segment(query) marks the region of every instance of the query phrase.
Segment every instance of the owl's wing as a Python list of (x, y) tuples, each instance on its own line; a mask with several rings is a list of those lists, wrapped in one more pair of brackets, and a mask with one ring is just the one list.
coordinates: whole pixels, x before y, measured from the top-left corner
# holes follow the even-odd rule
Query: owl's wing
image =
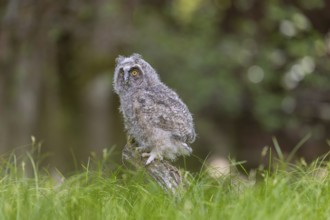
[(154, 127), (160, 128), (164, 130), (172, 132), (173, 137), (183, 142), (193, 142), (196, 136), (193, 124), (193, 119), (187, 107), (180, 99), (176, 93), (164, 85), (159, 85), (149, 89), (140, 100), (142, 112), (144, 116), (152, 125)]

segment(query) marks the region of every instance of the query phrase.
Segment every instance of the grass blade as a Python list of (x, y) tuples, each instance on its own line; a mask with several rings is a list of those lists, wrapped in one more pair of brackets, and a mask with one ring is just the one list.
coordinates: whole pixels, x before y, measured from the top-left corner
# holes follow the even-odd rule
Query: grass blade
[(274, 137), (272, 138), (275, 149), (278, 156), (280, 160), (280, 161), (284, 161), (284, 157), (282, 151), (276, 138)]
[(290, 153), (287, 158), (287, 162), (290, 162), (291, 161), (293, 157), (296, 153), (311, 136), (311, 133), (307, 133), (309, 134), (305, 135), (305, 137), (298, 142), (298, 143), (293, 149)]
[(39, 196), (39, 187), (38, 172), (36, 165), (33, 158), (30, 153), (27, 153), (27, 155), (31, 163), (33, 169), (35, 184), (35, 186), (36, 197), (38, 200)]

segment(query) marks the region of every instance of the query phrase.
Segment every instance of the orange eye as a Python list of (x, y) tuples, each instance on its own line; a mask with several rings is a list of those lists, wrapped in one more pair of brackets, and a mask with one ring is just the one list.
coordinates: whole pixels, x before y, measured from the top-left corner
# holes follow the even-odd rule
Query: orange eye
[(131, 71), (132, 76), (137, 76), (139, 72), (137, 71), (139, 70), (135, 70), (135, 69)]

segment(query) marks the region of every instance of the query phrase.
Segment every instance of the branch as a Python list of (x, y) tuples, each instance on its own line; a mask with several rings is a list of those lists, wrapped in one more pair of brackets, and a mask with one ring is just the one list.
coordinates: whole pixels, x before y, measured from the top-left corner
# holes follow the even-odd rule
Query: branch
[(136, 149), (138, 146), (136, 142), (132, 139), (128, 137), (128, 141), (123, 150), (122, 155), (123, 162), (128, 162), (136, 168), (139, 169), (145, 169), (150, 176), (166, 191), (171, 193), (176, 194), (178, 189), (184, 185), (182, 177), (180, 171), (175, 167), (165, 160), (159, 161), (161, 160), (154, 160), (151, 164), (146, 165), (147, 158), (142, 157), (140, 152)]

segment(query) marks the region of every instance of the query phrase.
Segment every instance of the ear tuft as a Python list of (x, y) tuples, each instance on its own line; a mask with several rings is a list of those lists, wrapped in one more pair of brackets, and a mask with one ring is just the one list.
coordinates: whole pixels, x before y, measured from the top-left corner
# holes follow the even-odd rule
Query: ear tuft
[(121, 63), (123, 61), (125, 57), (120, 55), (115, 59), (117, 60), (115, 60), (117, 64)]
[(142, 59), (142, 56), (141, 55), (137, 53), (133, 53), (131, 57), (135, 60), (138, 59)]

